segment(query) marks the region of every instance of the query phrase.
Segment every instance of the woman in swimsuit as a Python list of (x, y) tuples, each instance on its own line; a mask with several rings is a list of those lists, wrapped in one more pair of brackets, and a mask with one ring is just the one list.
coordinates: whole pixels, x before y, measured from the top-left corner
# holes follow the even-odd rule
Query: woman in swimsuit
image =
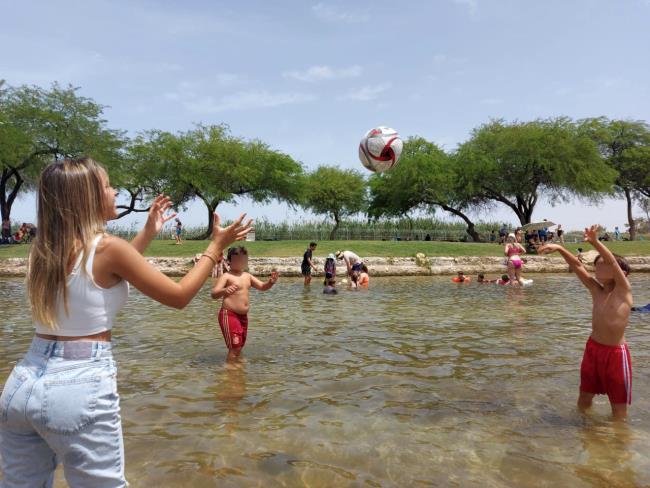
[(508, 275), (509, 275), (511, 281), (516, 279), (520, 283), (522, 276), (521, 277), (523, 262), (519, 254), (525, 254), (526, 250), (520, 243), (516, 242), (516, 238), (514, 234), (510, 233), (508, 236), (504, 252), (507, 258)]

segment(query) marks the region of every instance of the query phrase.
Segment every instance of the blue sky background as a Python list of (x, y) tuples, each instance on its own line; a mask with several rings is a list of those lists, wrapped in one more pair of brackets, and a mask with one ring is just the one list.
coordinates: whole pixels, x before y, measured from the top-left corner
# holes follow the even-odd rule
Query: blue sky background
[[(229, 124), (234, 134), (263, 140), (313, 168), (321, 163), (364, 169), (357, 160), (357, 144), (364, 131), (376, 125), (391, 125), (405, 137), (419, 134), (450, 149), (467, 138), (471, 129), (493, 117), (522, 120), (561, 115), (577, 118), (604, 115), (614, 118), (649, 119), (650, 43), (650, 0), (506, 0), (364, 1), (182, 1), (0, 1), (1, 16), (0, 43), (0, 77), (13, 85), (25, 83), (46, 86), (55, 80), (81, 87), (81, 93), (109, 106), (105, 113), (110, 126), (134, 132), (145, 129), (185, 130), (196, 122)], [(560, 221), (569, 229), (596, 222), (612, 227), (626, 222), (623, 200), (608, 200), (596, 208), (580, 202), (554, 207), (543, 201), (533, 218)], [(218, 210), (230, 219), (239, 209), (272, 220), (301, 218), (304, 214), (277, 204), (262, 207), (242, 199), (236, 206), (224, 205)], [(23, 196), (14, 207), (15, 220), (35, 220), (34, 197)], [(197, 203), (180, 215), (187, 225), (205, 224), (205, 209)], [(515, 215), (504, 206), (480, 217), (515, 222)]]

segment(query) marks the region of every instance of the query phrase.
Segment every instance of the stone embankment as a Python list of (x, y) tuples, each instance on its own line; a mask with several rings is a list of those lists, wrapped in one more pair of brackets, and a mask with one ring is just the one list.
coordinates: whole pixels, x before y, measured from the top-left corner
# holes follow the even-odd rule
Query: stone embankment
[[(416, 257), (396, 258), (371, 257), (364, 260), (373, 276), (409, 276), (452, 275), (462, 270), (465, 274), (472, 275), (482, 272), (489, 274), (501, 274), (506, 270), (504, 258), (498, 257), (429, 257), (419, 253)], [(276, 270), (284, 276), (300, 276), (301, 258), (267, 258), (249, 258), (249, 269), (254, 274), (264, 276)], [(525, 273), (559, 273), (568, 271), (568, 267), (562, 258), (555, 256), (526, 256)], [(193, 265), (192, 258), (155, 257), (146, 259), (162, 272), (170, 276), (183, 276)], [(26, 258), (10, 258), (0, 260), (0, 276), (24, 276), (26, 272)], [(633, 272), (650, 272), (650, 256), (635, 256), (626, 258), (630, 264)], [(593, 262), (593, 256), (586, 253), (584, 261), (588, 263)], [(320, 268), (325, 260), (316, 257), (316, 264)]]

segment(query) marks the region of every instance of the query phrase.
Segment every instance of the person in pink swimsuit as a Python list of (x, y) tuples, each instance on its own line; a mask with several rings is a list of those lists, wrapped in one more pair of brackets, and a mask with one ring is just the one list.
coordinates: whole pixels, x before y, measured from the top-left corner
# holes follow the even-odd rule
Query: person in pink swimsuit
[(511, 281), (521, 282), (523, 262), (520, 255), (526, 253), (525, 249), (516, 239), (515, 235), (511, 233), (508, 236), (504, 252), (507, 258), (508, 275), (509, 275)]

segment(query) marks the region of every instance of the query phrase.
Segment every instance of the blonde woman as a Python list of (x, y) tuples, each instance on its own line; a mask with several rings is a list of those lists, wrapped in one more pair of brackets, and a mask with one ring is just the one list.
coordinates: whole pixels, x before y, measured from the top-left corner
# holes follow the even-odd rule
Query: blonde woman
[(507, 258), (508, 275), (511, 281), (516, 280), (521, 284), (523, 261), (520, 255), (526, 253), (525, 248), (518, 241), (517, 243), (515, 234), (509, 233), (507, 239), (505, 246), (504, 253)]
[(2, 487), (51, 487), (57, 462), (62, 462), (66, 479), (70, 487), (125, 487), (123, 445), (119, 401), (116, 385), (116, 367), (111, 350), (111, 333), (114, 317), (126, 302), (130, 283), (144, 294), (165, 305), (180, 309), (188, 304), (204, 284), (223, 249), (237, 240), (243, 240), (250, 229), (251, 220), (242, 225), (243, 215), (229, 227), (221, 228), (219, 218), (215, 213), (212, 240), (196, 265), (178, 282), (173, 281), (148, 263), (141, 254), (166, 222), (175, 216), (164, 215), (172, 205), (168, 198), (160, 195), (153, 203), (143, 230), (130, 243), (104, 232), (106, 221), (116, 217), (115, 192), (104, 169), (91, 159), (57, 161), (45, 168), (41, 175), (38, 190), (38, 233), (30, 252), (27, 286), (36, 333), (28, 352), (12, 371), (0, 397), (0, 466), (3, 474)]

